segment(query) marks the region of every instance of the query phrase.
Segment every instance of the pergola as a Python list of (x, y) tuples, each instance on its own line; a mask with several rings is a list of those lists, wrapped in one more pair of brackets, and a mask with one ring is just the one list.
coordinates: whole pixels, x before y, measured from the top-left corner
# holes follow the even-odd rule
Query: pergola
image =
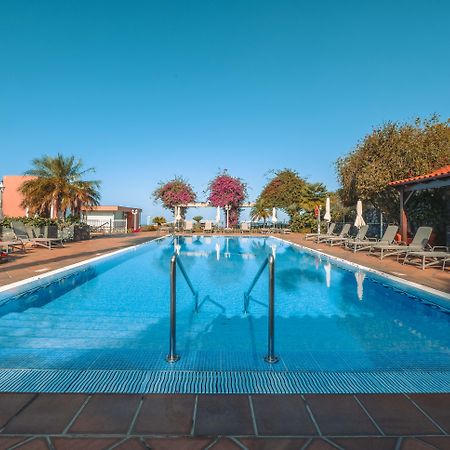
[[(450, 215), (450, 165), (447, 165), (430, 173), (405, 179), (390, 182), (389, 185), (397, 189), (400, 195), (400, 233), (402, 237), (402, 240), (406, 241), (407, 235), (408, 220), (405, 210), (405, 206), (413, 194), (417, 191), (442, 188), (448, 188), (446, 192), (447, 211), (447, 215)], [(447, 222), (447, 241), (449, 241), (449, 225)]]

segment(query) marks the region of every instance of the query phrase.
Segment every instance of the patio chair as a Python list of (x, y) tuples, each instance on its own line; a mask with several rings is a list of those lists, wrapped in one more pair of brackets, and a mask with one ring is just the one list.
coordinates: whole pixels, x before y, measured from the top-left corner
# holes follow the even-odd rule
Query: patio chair
[(241, 233), (246, 233), (244, 232), (250, 233), (250, 227), (248, 223), (246, 222), (242, 222), (240, 225), (240, 229)]
[(361, 241), (350, 241), (346, 243), (346, 247), (350, 249), (355, 253), (358, 251), (366, 250), (370, 250), (374, 245), (381, 244), (385, 244), (390, 245), (393, 243), (398, 230), (398, 226), (394, 225), (389, 225), (386, 229), (383, 235), (380, 240), (373, 238), (367, 238)]
[(325, 242), (329, 243), (335, 239), (341, 240), (343, 238), (349, 238), (348, 234), (350, 230), (351, 226), (351, 224), (347, 223), (345, 224), (344, 224), (339, 234), (339, 235), (329, 237), (325, 237), (321, 238), (320, 235), (317, 239), (317, 242)]
[(411, 251), (406, 253), (403, 262), (403, 264), (407, 263), (421, 266), (422, 271), (427, 267), (438, 265), (442, 264), (442, 270), (446, 269), (445, 268), (446, 262), (450, 261), (450, 254), (449, 247), (441, 246), (434, 246), (431, 250), (417, 251)]
[(46, 248), (50, 250), (55, 247), (64, 247), (63, 242), (61, 238), (55, 238), (35, 237), (33, 231), (32, 233), (34, 237), (32, 237), (28, 234), (20, 222), (11, 222), (11, 226), (17, 240), (21, 241), (23, 244), (30, 243), (34, 246), (40, 246)]
[(359, 229), (357, 233), (354, 237), (340, 237), (330, 238), (328, 242), (330, 246), (341, 245), (346, 245), (348, 241), (349, 242), (361, 242), (364, 240), (369, 228), (368, 225), (364, 225), (359, 228)]
[(323, 233), (319, 235), (318, 233), (307, 233), (305, 236), (305, 240), (313, 240), (320, 237), (329, 237), (336, 236), (333, 234), (336, 223), (332, 222), (330, 224), (326, 233)]
[(193, 222), (191, 221), (185, 221), (184, 232), (188, 232), (193, 233)]
[(205, 221), (204, 230), (202, 230), (206, 233), (211, 233), (213, 232), (213, 228), (212, 221)]
[(9, 241), (1, 241), (0, 239), (0, 251), (2, 251), (8, 254), (16, 249), (18, 249), (23, 253), (25, 253), (25, 246), (23, 242), (19, 240)]
[(397, 255), (397, 259), (403, 254), (412, 251), (416, 251), (420, 252), (424, 251), (427, 245), (432, 232), (432, 227), (428, 227), (419, 227), (411, 243), (408, 246), (406, 243), (392, 244), (391, 245), (379, 243), (371, 247), (369, 254), (375, 251), (380, 251), (380, 260), (388, 256)]

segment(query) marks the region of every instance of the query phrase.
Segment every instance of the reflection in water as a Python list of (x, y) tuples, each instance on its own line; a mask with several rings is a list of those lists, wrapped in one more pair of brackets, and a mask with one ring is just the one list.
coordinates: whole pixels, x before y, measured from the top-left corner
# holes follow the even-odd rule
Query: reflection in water
[(226, 238), (226, 249), (224, 254), (225, 258), (230, 258), (231, 255), (229, 251), (229, 238)]
[(216, 242), (215, 248), (216, 250), (216, 257), (217, 261), (220, 261), (220, 246), (219, 242)]
[(271, 249), (274, 260), (276, 257), (276, 252), (277, 246), (275, 243), (271, 245)]
[(331, 265), (329, 261), (326, 261), (328, 262), (324, 264), (324, 268), (326, 277), (326, 284), (327, 288), (330, 288), (331, 284)]
[(357, 295), (359, 300), (362, 301), (363, 299), (363, 285), (366, 275), (363, 271), (359, 271), (354, 273), (357, 285)]

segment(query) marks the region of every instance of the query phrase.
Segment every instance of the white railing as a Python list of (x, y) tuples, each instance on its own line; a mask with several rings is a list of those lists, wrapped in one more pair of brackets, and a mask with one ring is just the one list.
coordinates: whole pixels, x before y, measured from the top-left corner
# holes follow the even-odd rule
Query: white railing
[(111, 233), (127, 233), (127, 219), (94, 219), (87, 218), (85, 223), (92, 228), (92, 232)]

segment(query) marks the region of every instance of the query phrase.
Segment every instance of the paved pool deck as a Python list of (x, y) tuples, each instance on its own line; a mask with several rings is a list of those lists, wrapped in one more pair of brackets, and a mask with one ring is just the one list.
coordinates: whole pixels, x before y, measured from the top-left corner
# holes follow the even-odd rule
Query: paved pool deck
[[(73, 449), (88, 450), (106, 449), (155, 450), (240, 449), (259, 450), (296, 449), (319, 450), (450, 450), (450, 394), (290, 395), (152, 395), (0, 393), (0, 449), (59, 450)], [(105, 237), (69, 244), (60, 250), (30, 249), (23, 255), (17, 253), (13, 260), (0, 265), (0, 286), (27, 278), (111, 251), (145, 242), (157, 237), (158, 233), (140, 233), (125, 236)], [(354, 254), (343, 249), (305, 242), (300, 234), (287, 234), (280, 237), (312, 248), (446, 292), (450, 292), (450, 272), (432, 268), (423, 271), (415, 267), (401, 265), (391, 258), (383, 261), (360, 253)]]
[(66, 450), (70, 449), (91, 450), (103, 449), (158, 450), (198, 450), (203, 449), (226, 450), (278, 450), (302, 449), (313, 450), (444, 450), (450, 448), (450, 395), (277, 395), (140, 395), (0, 394), (0, 448)]

